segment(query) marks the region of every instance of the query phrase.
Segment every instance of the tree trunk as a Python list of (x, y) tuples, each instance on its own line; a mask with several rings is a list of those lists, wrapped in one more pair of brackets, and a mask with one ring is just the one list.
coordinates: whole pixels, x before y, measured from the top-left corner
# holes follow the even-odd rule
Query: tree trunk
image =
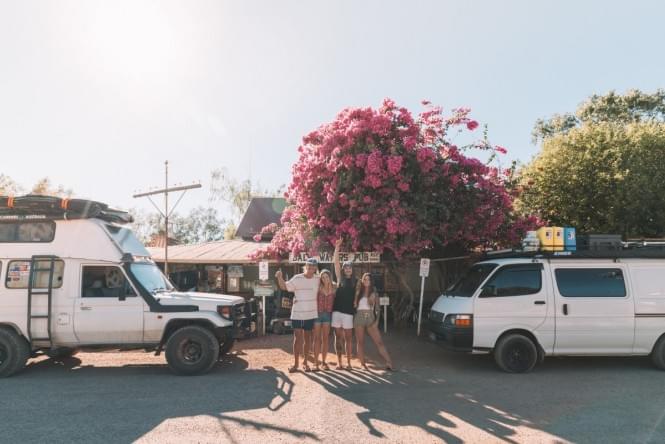
[(393, 262), (388, 264), (388, 269), (397, 279), (400, 291), (398, 293), (396, 299), (392, 304), (392, 308), (394, 319), (395, 326), (401, 327), (405, 325), (407, 321), (411, 316), (414, 310), (415, 294), (409, 285), (406, 276), (406, 267)]

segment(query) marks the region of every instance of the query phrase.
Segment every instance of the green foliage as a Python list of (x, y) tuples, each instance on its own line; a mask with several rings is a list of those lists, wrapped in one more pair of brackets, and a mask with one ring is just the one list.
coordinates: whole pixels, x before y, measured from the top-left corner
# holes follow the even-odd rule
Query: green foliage
[(603, 122), (611, 122), (619, 124), (624, 124), (644, 122), (665, 122), (665, 90), (659, 89), (650, 95), (634, 88), (622, 95), (612, 91), (604, 95), (594, 95), (579, 105), (575, 113), (557, 114), (550, 118), (537, 120), (532, 134), (534, 143), (561, 134), (565, 134), (573, 128), (577, 128), (585, 124), (593, 124)]
[(281, 197), (284, 190), (284, 185), (280, 186), (277, 190), (273, 191), (263, 188), (258, 184), (254, 184), (249, 180), (239, 181), (230, 175), (226, 169), (222, 168), (211, 171), (211, 202), (225, 201), (230, 207), (234, 224), (238, 223), (246, 211), (253, 197)]
[[(665, 124), (658, 120), (662, 118), (663, 91), (640, 100), (645, 96), (633, 92), (619, 100), (614, 94), (601, 98), (593, 97), (578, 109), (578, 115), (585, 117), (576, 126), (544, 136), (541, 153), (520, 172), (519, 183), (522, 193), (516, 205), (519, 210), (529, 214), (534, 213), (554, 225), (575, 226), (580, 232), (595, 233), (619, 233), (627, 237), (665, 237), (665, 135)], [(660, 104), (654, 98), (657, 94), (660, 98)]]
[[(179, 243), (192, 244), (224, 239), (224, 228), (227, 222), (218, 216), (217, 210), (213, 208), (198, 207), (191, 210), (189, 214), (185, 216), (174, 214), (169, 217), (169, 238), (176, 239)], [(131, 228), (144, 243), (149, 243), (153, 237), (164, 232), (164, 219), (156, 213), (148, 213), (141, 211), (131, 210), (135, 220)]]

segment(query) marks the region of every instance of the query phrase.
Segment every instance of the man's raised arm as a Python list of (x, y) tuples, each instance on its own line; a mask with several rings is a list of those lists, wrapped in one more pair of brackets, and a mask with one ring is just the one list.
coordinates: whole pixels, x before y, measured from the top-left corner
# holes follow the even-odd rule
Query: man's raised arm
[(280, 270), (278, 270), (275, 275), (277, 282), (279, 288), (284, 291), (288, 291), (284, 280), (282, 275), (282, 271)]

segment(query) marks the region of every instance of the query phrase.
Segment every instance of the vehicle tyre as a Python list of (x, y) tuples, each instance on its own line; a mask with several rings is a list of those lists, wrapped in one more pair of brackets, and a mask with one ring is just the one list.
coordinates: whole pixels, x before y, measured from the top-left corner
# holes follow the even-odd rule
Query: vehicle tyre
[(538, 361), (538, 349), (531, 339), (521, 334), (510, 334), (503, 337), (498, 341), (494, 351), (494, 357), (497, 364), (502, 370), (511, 373), (523, 373), (531, 371)]
[(656, 343), (652, 351), (651, 356), (654, 365), (660, 369), (665, 370), (665, 336), (662, 336)]
[(77, 354), (79, 350), (77, 349), (65, 347), (60, 347), (53, 349), (48, 350), (44, 353), (50, 358), (55, 359), (63, 359), (70, 358)]
[(213, 333), (207, 329), (201, 326), (191, 325), (176, 330), (169, 338), (166, 344), (166, 359), (169, 366), (173, 372), (179, 375), (196, 375), (208, 372), (215, 364), (218, 360), (220, 352), (220, 346), (219, 342)]
[(234, 345), (235, 341), (235, 339), (231, 338), (223, 342), (220, 346), (220, 357), (221, 357), (229, 353), (232, 349)]
[(13, 331), (4, 329), (0, 329), (0, 377), (8, 377), (23, 369), (30, 355), (30, 348), (28, 342)]
[(272, 328), (272, 332), (275, 334), (279, 335), (283, 334), (284, 330), (284, 326), (282, 322), (281, 321), (277, 321), (273, 323)]

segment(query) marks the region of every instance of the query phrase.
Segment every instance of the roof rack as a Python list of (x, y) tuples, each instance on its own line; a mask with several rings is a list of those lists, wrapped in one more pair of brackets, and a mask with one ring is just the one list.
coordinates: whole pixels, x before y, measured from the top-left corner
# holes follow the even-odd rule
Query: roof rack
[(632, 243), (623, 243), (622, 248), (610, 249), (611, 248), (568, 251), (526, 251), (513, 249), (484, 252), (482, 259), (519, 258), (567, 259), (607, 259), (630, 258), (644, 258), (665, 259), (665, 245), (640, 245)]
[(107, 204), (95, 201), (83, 199), (72, 199), (39, 195), (28, 195), (19, 197), (5, 196), (0, 196), (0, 221), (25, 220), (64, 220), (96, 218), (109, 222), (124, 224), (133, 222), (133, 218), (128, 212), (109, 208)]

